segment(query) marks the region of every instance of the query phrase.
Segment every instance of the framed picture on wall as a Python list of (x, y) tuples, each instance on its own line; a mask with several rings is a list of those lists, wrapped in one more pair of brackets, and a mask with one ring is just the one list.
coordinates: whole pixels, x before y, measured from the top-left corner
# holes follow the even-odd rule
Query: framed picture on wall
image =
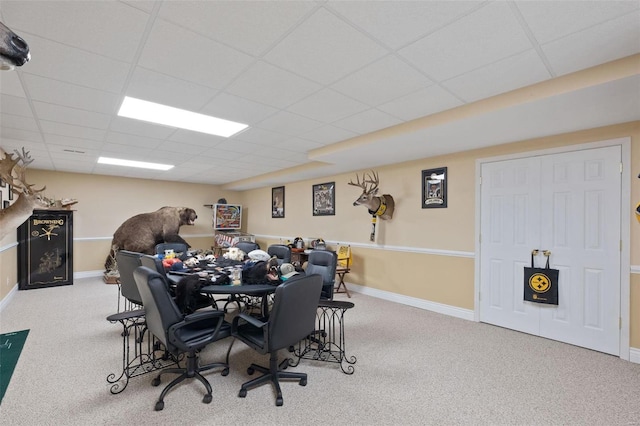
[(272, 218), (285, 218), (285, 186), (281, 186), (272, 188)]
[(312, 190), (313, 215), (316, 216), (335, 215), (335, 182), (329, 182), (327, 183), (313, 185)]
[(440, 168), (428, 169), (422, 171), (422, 208), (447, 208), (447, 167), (442, 167)]

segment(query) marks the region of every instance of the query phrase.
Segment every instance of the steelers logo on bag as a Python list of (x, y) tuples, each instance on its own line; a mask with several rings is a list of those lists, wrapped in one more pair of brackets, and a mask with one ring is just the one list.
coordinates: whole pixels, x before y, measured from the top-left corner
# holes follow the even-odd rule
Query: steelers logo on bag
[(551, 285), (550, 279), (545, 275), (541, 273), (535, 273), (530, 277), (529, 281), (529, 285), (531, 289), (537, 293), (542, 293), (546, 292), (550, 289)]

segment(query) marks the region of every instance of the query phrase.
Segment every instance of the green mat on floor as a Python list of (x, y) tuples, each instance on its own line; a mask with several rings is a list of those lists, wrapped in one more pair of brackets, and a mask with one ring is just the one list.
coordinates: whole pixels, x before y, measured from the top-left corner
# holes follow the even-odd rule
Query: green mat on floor
[(20, 331), (3, 334), (0, 334), (0, 403), (1, 403), (9, 384), (12, 375), (29, 332), (29, 330), (24, 330)]

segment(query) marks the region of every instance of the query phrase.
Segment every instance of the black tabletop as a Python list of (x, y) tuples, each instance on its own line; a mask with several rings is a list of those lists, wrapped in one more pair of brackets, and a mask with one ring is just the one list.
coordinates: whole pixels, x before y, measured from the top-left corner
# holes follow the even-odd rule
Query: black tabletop
[(204, 294), (240, 294), (252, 296), (259, 296), (275, 292), (277, 286), (268, 284), (246, 284), (244, 285), (208, 285), (201, 287), (200, 292)]

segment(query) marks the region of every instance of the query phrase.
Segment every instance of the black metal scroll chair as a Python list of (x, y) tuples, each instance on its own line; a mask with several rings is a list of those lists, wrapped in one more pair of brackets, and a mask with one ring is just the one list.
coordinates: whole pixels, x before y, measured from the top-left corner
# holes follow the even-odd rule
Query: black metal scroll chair
[(164, 407), (164, 398), (172, 388), (187, 378), (195, 378), (204, 384), (207, 392), (203, 398), (203, 403), (210, 403), (212, 399), (212, 389), (210, 383), (202, 376), (202, 372), (221, 367), (223, 377), (229, 373), (228, 362), (223, 362), (200, 365), (198, 355), (199, 351), (209, 344), (230, 336), (230, 325), (224, 320), (224, 312), (214, 310), (200, 311), (187, 315), (183, 315), (173, 299), (167, 291), (167, 286), (164, 278), (157, 271), (141, 266), (133, 273), (144, 303), (144, 307), (148, 329), (166, 348), (176, 358), (183, 353), (187, 354), (186, 358), (187, 362), (185, 368), (164, 368), (152, 382), (152, 385), (157, 386), (161, 383), (161, 375), (168, 373), (180, 374), (164, 388), (155, 406), (155, 410), (160, 412)]
[(243, 251), (247, 256), (251, 251), (260, 249), (260, 245), (254, 242), (246, 242), (242, 241), (244, 242), (239, 242), (234, 246)]
[(337, 256), (335, 252), (327, 250), (312, 250), (309, 255), (305, 272), (308, 275), (318, 274), (322, 276), (323, 284), (321, 299), (332, 300), (333, 296), (337, 263)]
[(178, 255), (181, 260), (185, 260), (188, 256), (188, 246), (183, 243), (170, 243), (166, 242), (164, 243), (160, 243), (155, 246), (155, 254), (164, 254), (166, 250), (172, 250)]
[(235, 317), (232, 323), (232, 335), (262, 354), (270, 353), (269, 369), (252, 363), (247, 371), (251, 376), (256, 370), (265, 374), (243, 384), (239, 393), (239, 397), (246, 397), (248, 389), (268, 382), (272, 383), (277, 393), (276, 405), (281, 406), (283, 402), (279, 379), (298, 379), (301, 386), (305, 386), (307, 382), (307, 373), (288, 372), (282, 371), (288, 367), (288, 357), (278, 365), (278, 350), (287, 348), (303, 339), (313, 332), (319, 298), (322, 286), (322, 277), (315, 275), (289, 280), (277, 287), (272, 308), (269, 315), (268, 319), (261, 319), (242, 313)]
[(276, 244), (268, 246), (267, 253), (272, 257), (276, 257), (279, 266), (285, 263), (291, 263), (291, 248), (288, 246), (280, 244)]

